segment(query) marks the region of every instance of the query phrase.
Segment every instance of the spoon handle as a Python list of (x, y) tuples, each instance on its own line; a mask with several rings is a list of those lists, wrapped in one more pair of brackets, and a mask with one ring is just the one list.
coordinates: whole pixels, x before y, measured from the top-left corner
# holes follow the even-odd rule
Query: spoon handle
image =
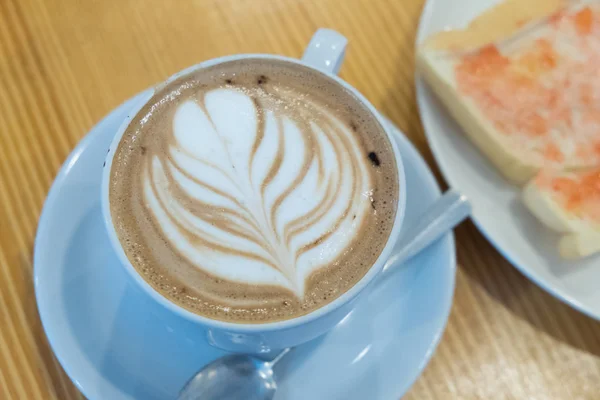
[(400, 249), (385, 264), (382, 273), (388, 273), (392, 270), (391, 266), (401, 264), (417, 254), (438, 239), (438, 238), (452, 229), (470, 215), (471, 211), (471, 205), (465, 196), (453, 190), (449, 190), (440, 197), (419, 219), (416, 223), (411, 226), (403, 233), (399, 242), (396, 247)]
[(264, 364), (269, 366), (269, 368), (271, 368), (283, 358), (291, 349), (292, 348), (285, 348), (272, 360)]

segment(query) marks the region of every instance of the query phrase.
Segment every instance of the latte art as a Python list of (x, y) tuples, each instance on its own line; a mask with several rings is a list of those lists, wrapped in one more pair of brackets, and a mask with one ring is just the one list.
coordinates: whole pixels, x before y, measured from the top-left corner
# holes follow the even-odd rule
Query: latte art
[(174, 303), (200, 315), (233, 322), (258, 323), (288, 319), (311, 312), (339, 297), (359, 282), (379, 257), (393, 229), (399, 196), (397, 165), (391, 143), (376, 118), (351, 92), (319, 72), (289, 62), (248, 58), (194, 71), (158, 89), (127, 126), (112, 159), (109, 188), (110, 214), (118, 239), (133, 267), (154, 289)]
[(366, 158), (353, 132), (334, 115), (305, 98), (301, 108), (282, 107), (280, 103), (287, 104), (286, 94), (255, 94), (254, 99), (242, 90), (231, 88), (219, 88), (206, 93), (203, 98), (183, 102), (176, 109), (168, 152), (152, 154), (144, 170), (144, 194), (147, 206), (170, 245), (178, 250), (193, 265), (207, 273), (229, 280), (250, 284), (277, 285), (293, 291), (297, 297), (303, 298), (306, 279), (316, 270), (333, 262), (355, 239), (366, 214), (372, 211), (369, 191), (373, 189)]

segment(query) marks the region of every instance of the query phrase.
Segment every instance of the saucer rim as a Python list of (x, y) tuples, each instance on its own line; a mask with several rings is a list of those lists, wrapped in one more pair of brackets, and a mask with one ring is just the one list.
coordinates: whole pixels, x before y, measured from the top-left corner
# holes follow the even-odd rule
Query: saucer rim
[(70, 170), (76, 163), (89, 144), (100, 129), (102, 125), (107, 123), (111, 116), (118, 113), (120, 109), (133, 104), (144, 94), (140, 92), (112, 109), (87, 131), (85, 135), (81, 138), (62, 164), (52, 183), (44, 202), (40, 215), (35, 235), (33, 254), (33, 278), (36, 306), (44, 332), (54, 355), (70, 380), (77, 388), (84, 397), (89, 398), (83, 386), (78, 379), (75, 379), (74, 373), (64, 360), (57, 348), (52, 330), (48, 328), (49, 324), (46, 318), (49, 318), (43, 310), (41, 306), (42, 299), (40, 298), (43, 284), (40, 279), (40, 267), (45, 264), (40, 260), (41, 255), (40, 242), (39, 238), (44, 235), (49, 223), (46, 221), (50, 218), (51, 210), (55, 205), (56, 201), (55, 199), (58, 195)]

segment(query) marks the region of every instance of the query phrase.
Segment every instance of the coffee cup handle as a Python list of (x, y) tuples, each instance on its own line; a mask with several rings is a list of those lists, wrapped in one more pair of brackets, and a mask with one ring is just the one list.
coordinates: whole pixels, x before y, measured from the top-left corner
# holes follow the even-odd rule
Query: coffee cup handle
[(324, 72), (336, 75), (341, 67), (345, 54), (346, 47), (348, 42), (344, 36), (334, 30), (321, 28), (313, 36), (303, 55), (302, 60), (305, 64)]

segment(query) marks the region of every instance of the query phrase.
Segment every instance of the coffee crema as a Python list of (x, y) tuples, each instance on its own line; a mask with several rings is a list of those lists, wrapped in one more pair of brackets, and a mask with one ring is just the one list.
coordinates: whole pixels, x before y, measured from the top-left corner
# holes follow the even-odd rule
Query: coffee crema
[(198, 70), (160, 88), (127, 127), (113, 159), (109, 195), (111, 215), (118, 236), (128, 258), (139, 273), (160, 293), (175, 303), (200, 315), (233, 322), (260, 323), (293, 318), (310, 312), (334, 300), (358, 282), (376, 261), (389, 237), (395, 217), (399, 194), (397, 169), (391, 144), (379, 123), (354, 95), (325, 75), (294, 63), (256, 58), (229, 62)]

